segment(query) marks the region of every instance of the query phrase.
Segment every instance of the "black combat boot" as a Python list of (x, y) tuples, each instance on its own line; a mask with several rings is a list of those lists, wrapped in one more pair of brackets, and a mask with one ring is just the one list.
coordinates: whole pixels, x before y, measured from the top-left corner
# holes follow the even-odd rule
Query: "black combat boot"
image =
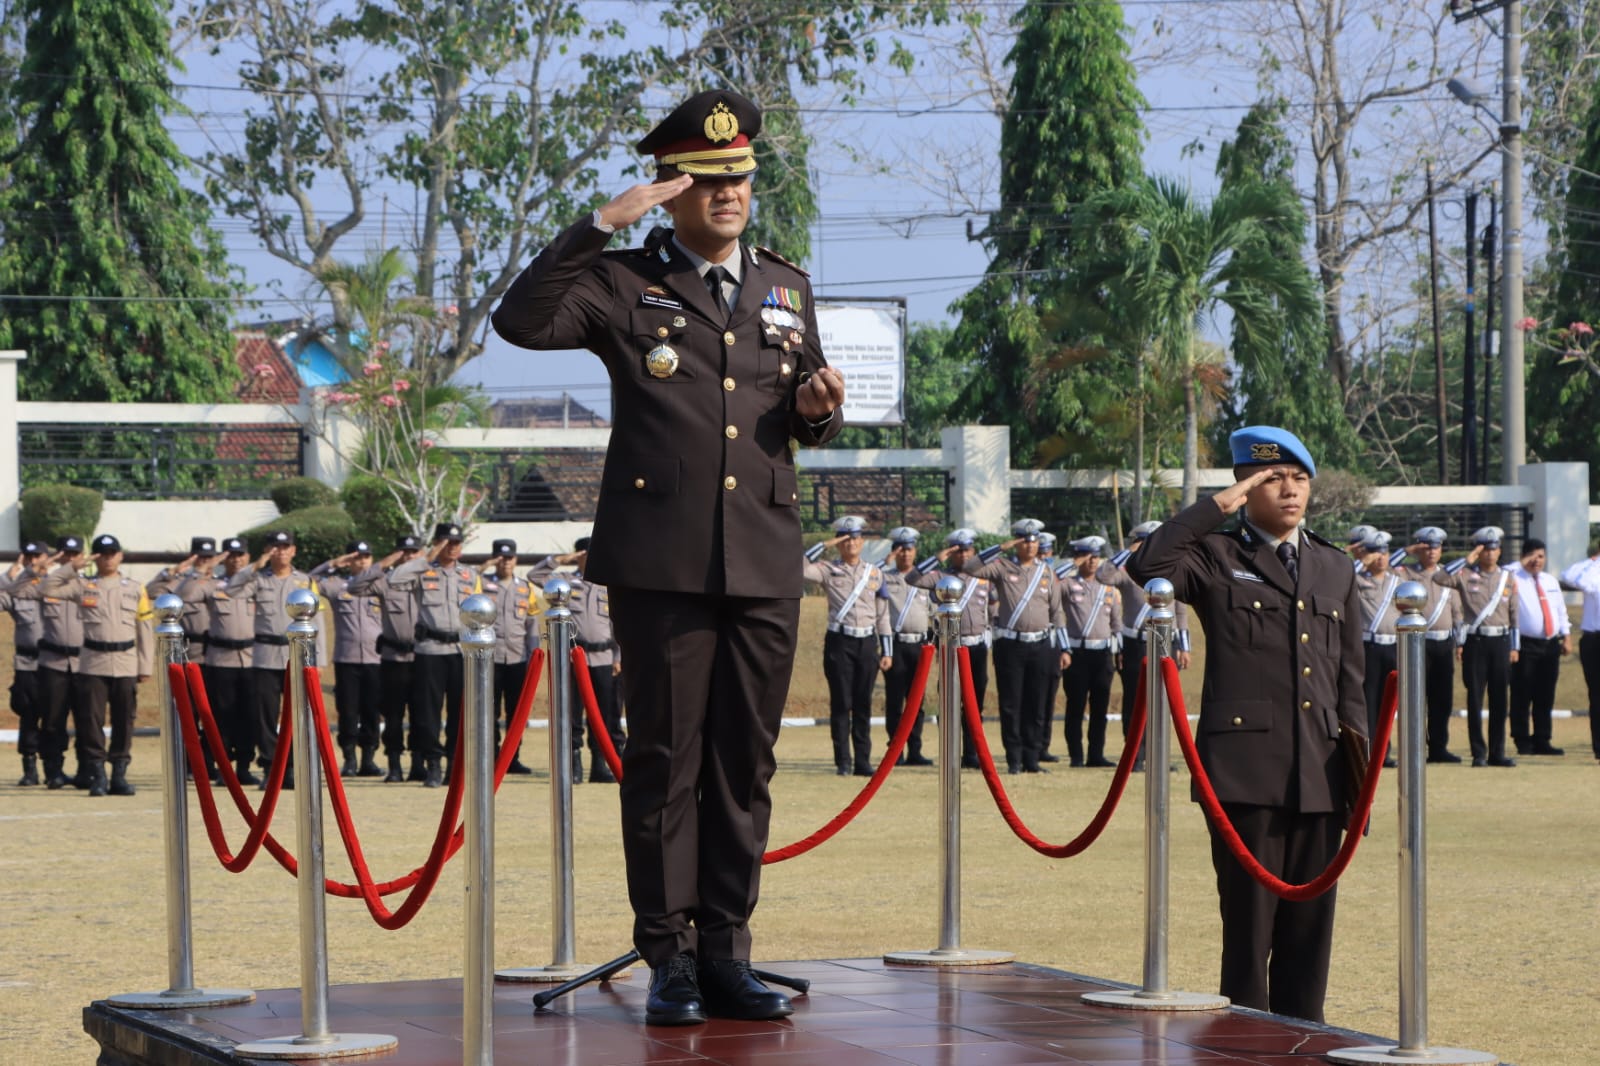
[(29, 754), (22, 756), (23, 774), (17, 783), (19, 787), (37, 786), (41, 783), (38, 773), (38, 767), (37, 756)]
[(441, 786), (443, 782), (439, 758), (428, 758), (426, 764), (424, 782), (424, 787), (431, 788), (436, 788)]
[(384, 772), (375, 762), (376, 747), (363, 747), (361, 753), (361, 761), (357, 774), (361, 777), (384, 777)]
[(67, 786), (69, 782), (64, 774), (63, 765), (63, 760), (59, 758), (52, 758), (47, 756), (44, 760), (44, 777), (46, 787), (51, 790), (58, 790)]
[(402, 758), (397, 754), (392, 754), (387, 756), (388, 771), (384, 779), (385, 783), (402, 783), (406, 780), (402, 765)]
[(87, 789), (89, 797), (105, 797), (108, 792), (108, 785), (103, 765), (87, 771), (88, 781)]
[(340, 771), (340, 777), (354, 777), (358, 771), (358, 765), (356, 760), (355, 747), (354, 743), (341, 743), (340, 747), (343, 757), (343, 761)]
[(409, 772), (406, 778), (407, 782), (425, 782), (427, 777), (426, 761), (422, 756), (414, 754)]
[(113, 769), (109, 787), (109, 794), (116, 796), (131, 796), (136, 793), (136, 789), (126, 778), (126, 772), (128, 760), (120, 759), (113, 762)]
[(255, 776), (248, 760), (241, 760), (236, 763), (236, 779), (240, 785), (249, 786), (262, 784), (261, 779)]
[(94, 774), (80, 761), (77, 766), (76, 772), (70, 780), (73, 788), (80, 790), (86, 790), (92, 788)]

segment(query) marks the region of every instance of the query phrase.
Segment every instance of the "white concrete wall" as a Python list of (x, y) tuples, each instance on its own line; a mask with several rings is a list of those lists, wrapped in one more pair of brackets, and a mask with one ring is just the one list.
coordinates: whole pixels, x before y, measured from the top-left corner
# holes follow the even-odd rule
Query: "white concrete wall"
[(1518, 478), (1521, 486), (1530, 489), (1533, 498), (1530, 535), (1546, 542), (1549, 569), (1557, 572), (1586, 556), (1589, 539), (1589, 467), (1587, 463), (1546, 463), (1519, 467)]
[(6, 417), (4, 413), (18, 410), (17, 390), (19, 365), (26, 357), (26, 353), (19, 350), (0, 350), (0, 546), (9, 548), (20, 544), (19, 513), (20, 479), (18, 441), (15, 419)]
[(191, 537), (204, 535), (220, 538), (232, 536), (269, 521), (280, 513), (270, 499), (256, 500), (219, 500), (105, 501), (96, 532), (116, 535), (126, 552), (187, 552)]

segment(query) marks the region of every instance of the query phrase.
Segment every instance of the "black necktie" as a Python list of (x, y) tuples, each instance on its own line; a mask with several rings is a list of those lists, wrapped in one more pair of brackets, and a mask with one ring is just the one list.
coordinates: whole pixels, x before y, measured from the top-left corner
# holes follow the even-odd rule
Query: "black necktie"
[(724, 282), (730, 278), (729, 272), (723, 267), (714, 265), (708, 268), (705, 275), (705, 280), (711, 294), (715, 308), (724, 323), (730, 315), (730, 309), (727, 302), (724, 289)]
[(1276, 553), (1292, 582), (1298, 585), (1298, 568), (1297, 551), (1295, 545), (1287, 541), (1283, 541), (1277, 546)]

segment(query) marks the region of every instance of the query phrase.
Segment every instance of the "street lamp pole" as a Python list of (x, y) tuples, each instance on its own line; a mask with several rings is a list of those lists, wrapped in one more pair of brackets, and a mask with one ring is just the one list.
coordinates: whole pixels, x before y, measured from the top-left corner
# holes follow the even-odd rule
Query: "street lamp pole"
[(1522, 64), (1522, 14), (1520, 0), (1508, 0), (1504, 7), (1503, 110), (1500, 127), (1502, 143), (1503, 183), (1502, 283), (1504, 296), (1501, 332), (1503, 399), (1503, 484), (1516, 485), (1519, 468), (1526, 462), (1526, 436), (1524, 390), (1524, 334), (1520, 324), (1523, 318), (1522, 177), (1523, 152), (1521, 118)]

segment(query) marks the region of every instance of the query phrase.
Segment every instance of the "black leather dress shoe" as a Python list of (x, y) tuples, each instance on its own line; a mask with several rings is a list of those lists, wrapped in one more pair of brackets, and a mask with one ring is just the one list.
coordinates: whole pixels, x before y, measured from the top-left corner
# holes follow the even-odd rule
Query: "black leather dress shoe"
[(788, 997), (767, 987), (753, 973), (749, 962), (741, 960), (706, 960), (699, 963), (699, 979), (706, 1012), (716, 1017), (744, 1020), (762, 1020), (784, 1018), (794, 1012)]
[(1103, 756), (1090, 756), (1085, 762), (1085, 766), (1093, 768), (1103, 768), (1116, 766), (1117, 764), (1107, 759)]
[(905, 756), (904, 764), (909, 766), (926, 767), (935, 765), (933, 760), (919, 753)]
[(1563, 756), (1565, 753), (1564, 749), (1556, 746), (1547, 741), (1535, 741), (1531, 748), (1531, 753), (1535, 755), (1558, 756)]
[(1489, 767), (1510, 768), (1517, 766), (1515, 760), (1503, 755), (1491, 755), (1486, 762)]
[(1485, 756), (1478, 755), (1472, 757), (1471, 765), (1475, 768), (1481, 768), (1487, 766), (1487, 760)]
[(1440, 764), (1458, 764), (1462, 762), (1461, 757), (1447, 750), (1440, 750), (1428, 753), (1426, 761), (1429, 763)]
[(651, 1025), (678, 1026), (702, 1023), (707, 1019), (698, 983), (695, 957), (681, 952), (659, 968), (653, 968), (646, 1003), (646, 1022)]
[(1056, 763), (1060, 761), (1060, 757), (1048, 752), (1040, 753), (1039, 760), (1042, 763)]

